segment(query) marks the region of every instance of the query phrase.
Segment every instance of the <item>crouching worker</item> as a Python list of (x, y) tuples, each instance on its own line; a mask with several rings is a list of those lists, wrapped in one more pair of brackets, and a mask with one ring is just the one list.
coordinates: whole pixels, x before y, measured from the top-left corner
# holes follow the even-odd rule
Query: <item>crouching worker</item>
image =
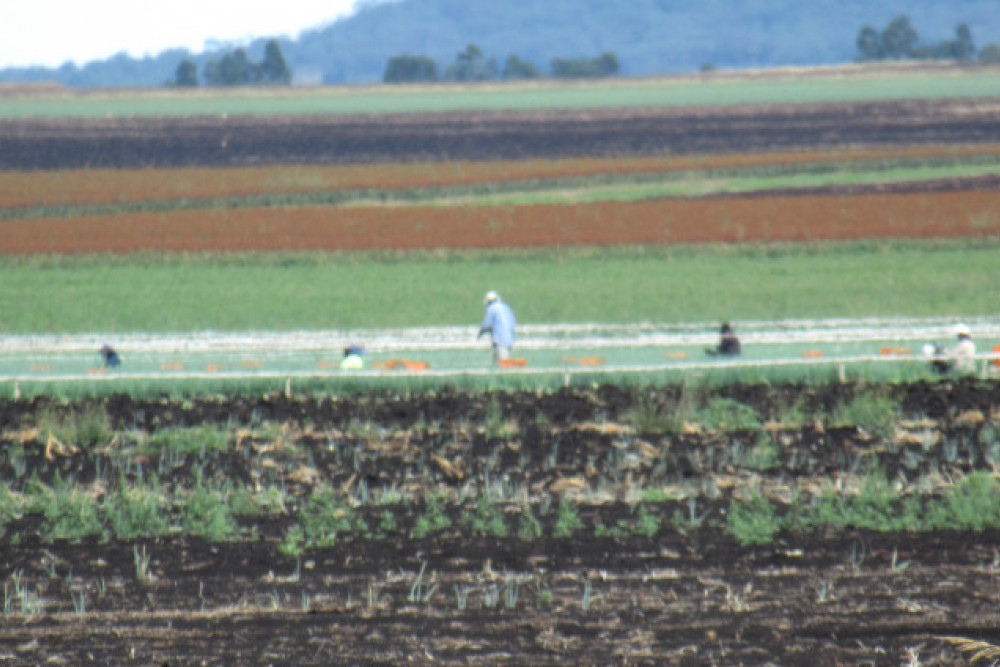
[(344, 355), (339, 367), (343, 370), (359, 370), (364, 368), (364, 349), (358, 345), (352, 344), (344, 349)]
[(932, 368), (939, 374), (944, 375), (954, 372), (961, 374), (971, 374), (975, 372), (975, 358), (976, 350), (969, 328), (963, 324), (957, 324), (953, 331), (957, 339), (955, 347), (948, 349), (941, 345), (924, 345), (925, 356), (933, 357), (931, 364)]
[(121, 362), (120, 358), (116, 350), (109, 345), (104, 345), (99, 352), (106, 368), (116, 368), (120, 366)]
[(731, 325), (727, 322), (722, 324), (720, 331), (720, 341), (716, 348), (707, 348), (706, 353), (710, 355), (734, 356), (740, 354), (741, 350), (741, 345), (739, 339)]
[(486, 307), (486, 312), (477, 337), (481, 337), (487, 333), (491, 334), (492, 342), (492, 356), (494, 365), (498, 364), (500, 360), (509, 360), (514, 341), (515, 324), (515, 317), (511, 308), (501, 300), (499, 295), (495, 291), (491, 291), (486, 294), (484, 302)]

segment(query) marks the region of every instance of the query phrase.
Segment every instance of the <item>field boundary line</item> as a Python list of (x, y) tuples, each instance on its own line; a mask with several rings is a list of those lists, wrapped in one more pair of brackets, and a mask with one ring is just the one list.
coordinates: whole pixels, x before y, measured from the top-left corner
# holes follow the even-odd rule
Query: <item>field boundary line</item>
[[(368, 351), (479, 349), (485, 344), (476, 338), (476, 326), (458, 326), (348, 330), (140, 333), (24, 334), (0, 335), (0, 355), (63, 352), (94, 352), (107, 343), (121, 350), (160, 353), (326, 351), (341, 349), (351, 343), (362, 344)], [(924, 318), (842, 318), (735, 322), (737, 331), (744, 342), (751, 344), (934, 340), (951, 337), (951, 327), (960, 320), (973, 329), (974, 337), (1000, 337), (1000, 319), (993, 317), (928, 317)], [(706, 345), (717, 341), (719, 324), (715, 322), (674, 323), (640, 323), (624, 324), (581, 323), (577, 324), (529, 324), (518, 326), (518, 349), (549, 349), (563, 347), (581, 347)]]
[[(810, 358), (791, 358), (749, 361), (707, 361), (649, 365), (622, 365), (595, 367), (477, 368), (408, 371), (394, 370), (306, 370), (294, 371), (185, 371), (150, 373), (92, 373), (50, 375), (46, 376), (18, 374), (0, 375), (0, 383), (63, 382), (90, 382), (186, 380), (322, 379), (327, 379), (448, 378), (498, 376), (537, 376), (546, 375), (583, 376), (696, 371), (714, 369), (746, 369), (797, 366), (841, 366), (871, 363), (915, 363), (928, 364), (932, 359), (923, 355), (864, 355)], [(980, 375), (986, 375), (988, 364), (1000, 361), (1000, 352), (973, 355), (975, 361), (981, 362)]]

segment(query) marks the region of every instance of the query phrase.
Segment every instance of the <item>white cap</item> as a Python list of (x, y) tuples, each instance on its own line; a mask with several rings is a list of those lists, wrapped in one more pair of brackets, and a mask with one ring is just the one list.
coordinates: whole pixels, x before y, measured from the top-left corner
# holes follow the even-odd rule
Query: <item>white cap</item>
[(970, 336), (970, 329), (964, 324), (955, 324), (953, 331), (956, 336)]
[(491, 290), (485, 295), (484, 304), (488, 304), (493, 302), (499, 300), (499, 296), (496, 292)]

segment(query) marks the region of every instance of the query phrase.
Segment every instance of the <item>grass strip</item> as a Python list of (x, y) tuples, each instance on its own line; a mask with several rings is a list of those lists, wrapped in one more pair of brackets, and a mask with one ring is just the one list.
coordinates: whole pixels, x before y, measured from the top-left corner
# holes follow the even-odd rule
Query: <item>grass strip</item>
[(513, 305), (521, 323), (596, 322), (675, 322), (881, 316), (986, 316), (995, 314), (995, 287), (1000, 281), (1000, 238), (948, 241), (897, 241), (797, 244), (596, 247), (513, 250), (328, 253), (140, 254), (118, 255), (0, 257), (0, 333), (158, 332), (381, 328), (475, 324), (482, 318), (482, 294), (495, 288)]
[(255, 90), (248, 88), (154, 89), (122, 92), (58, 90), (0, 97), (0, 118), (232, 115), (368, 114), (421, 113), (472, 110), (567, 109), (662, 106), (674, 107), (869, 101), (879, 100), (989, 97), (996, 94), (996, 73), (990, 70), (903, 66), (866, 66), (805, 69), (772, 73), (730, 73), (638, 79), (620, 78), (566, 83), (558, 80), (467, 85), (349, 86)]

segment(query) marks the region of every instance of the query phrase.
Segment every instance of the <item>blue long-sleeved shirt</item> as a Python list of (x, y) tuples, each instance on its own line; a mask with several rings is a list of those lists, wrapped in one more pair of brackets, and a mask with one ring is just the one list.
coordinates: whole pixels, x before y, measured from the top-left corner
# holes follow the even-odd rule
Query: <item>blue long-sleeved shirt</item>
[(487, 306), (485, 316), (479, 331), (479, 335), (489, 332), (492, 336), (494, 343), (503, 347), (512, 347), (514, 341), (515, 317), (511, 308), (504, 302), (497, 300)]

